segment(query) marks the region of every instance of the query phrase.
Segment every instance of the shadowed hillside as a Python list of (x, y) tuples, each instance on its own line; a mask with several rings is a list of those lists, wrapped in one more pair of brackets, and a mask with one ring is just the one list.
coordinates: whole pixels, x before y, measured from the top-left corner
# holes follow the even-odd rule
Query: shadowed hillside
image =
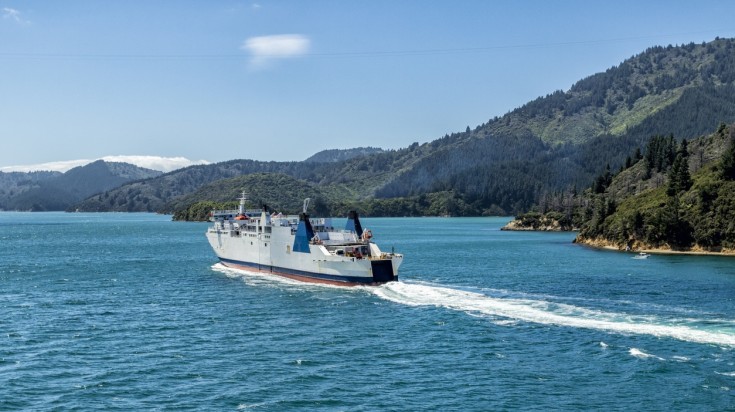
[[(52, 172), (14, 173), (16, 182), (26, 174), (27, 179), (21, 183), (16, 183), (14, 188), (4, 189), (2, 208), (9, 210), (55, 211), (64, 210), (93, 194), (112, 189), (132, 181), (152, 178), (161, 174), (160, 172), (124, 163), (107, 162), (100, 160), (89, 164), (71, 169), (65, 173)], [(45, 178), (39, 179), (39, 173)]]

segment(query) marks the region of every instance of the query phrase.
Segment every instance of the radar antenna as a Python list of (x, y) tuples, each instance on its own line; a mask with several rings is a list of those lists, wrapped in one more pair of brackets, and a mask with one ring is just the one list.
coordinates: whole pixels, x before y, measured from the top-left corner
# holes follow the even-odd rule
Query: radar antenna
[(310, 198), (306, 198), (304, 201), (303, 206), (303, 213), (307, 213), (307, 209), (310, 201), (311, 200)]

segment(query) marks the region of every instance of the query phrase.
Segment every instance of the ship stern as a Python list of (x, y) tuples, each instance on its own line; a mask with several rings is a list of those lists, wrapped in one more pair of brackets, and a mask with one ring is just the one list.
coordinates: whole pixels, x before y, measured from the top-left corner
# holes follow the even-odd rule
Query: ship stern
[(382, 259), (378, 260), (371, 260), (371, 269), (374, 283), (385, 283), (398, 280), (398, 277), (396, 271), (394, 271), (393, 263), (391, 259)]

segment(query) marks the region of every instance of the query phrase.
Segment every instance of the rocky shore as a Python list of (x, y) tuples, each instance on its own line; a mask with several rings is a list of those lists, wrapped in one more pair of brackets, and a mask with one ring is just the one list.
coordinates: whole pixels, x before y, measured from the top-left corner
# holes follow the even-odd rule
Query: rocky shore
[(643, 252), (653, 254), (670, 254), (693, 255), (726, 256), (735, 256), (735, 249), (720, 248), (716, 249), (708, 249), (697, 246), (687, 249), (674, 249), (666, 247), (656, 247), (639, 242), (634, 242), (630, 245), (620, 245), (603, 238), (590, 239), (579, 236), (573, 241), (575, 243), (599, 249), (634, 252)]
[(568, 231), (576, 231), (579, 229), (570, 224), (566, 223), (561, 219), (533, 213), (519, 216), (501, 228), (504, 231), (551, 231), (555, 232)]

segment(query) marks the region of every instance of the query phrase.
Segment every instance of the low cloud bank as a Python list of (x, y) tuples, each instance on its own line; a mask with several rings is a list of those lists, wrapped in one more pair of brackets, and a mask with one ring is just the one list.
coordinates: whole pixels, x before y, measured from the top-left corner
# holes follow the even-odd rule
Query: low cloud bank
[(83, 159), (53, 162), (31, 165), (23, 165), (0, 167), (0, 172), (20, 172), (43, 171), (52, 171), (65, 172), (75, 167), (82, 166), (98, 160), (103, 160), (107, 162), (119, 162), (133, 164), (140, 167), (167, 172), (193, 165), (202, 164), (210, 164), (205, 160), (190, 160), (184, 157), (137, 156), (128, 156), (121, 155), (117, 156), (106, 156), (99, 159)]

